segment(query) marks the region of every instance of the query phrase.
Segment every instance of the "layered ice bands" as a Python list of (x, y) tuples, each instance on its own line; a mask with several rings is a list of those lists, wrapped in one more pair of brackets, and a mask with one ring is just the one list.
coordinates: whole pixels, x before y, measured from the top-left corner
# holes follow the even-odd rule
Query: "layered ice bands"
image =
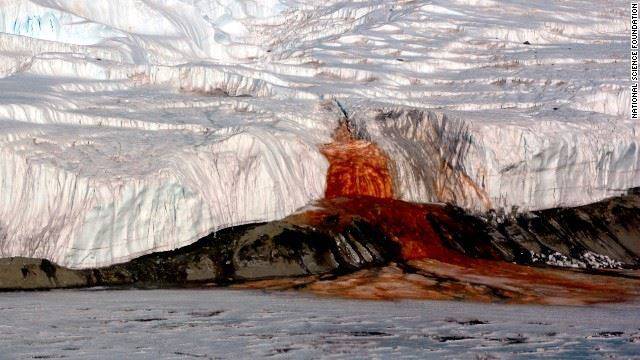
[(322, 152), (345, 112), (354, 133), (375, 143), (388, 156), (394, 194), (405, 200), (451, 202), (471, 209), (539, 209), (590, 203), (640, 185), (640, 124), (629, 119), (626, 1), (586, 2), (441, 0), (428, 1), (194, 0), (81, 1), (63, 0), (0, 0), (0, 256), (42, 257), (73, 268), (108, 265), (154, 251), (178, 248), (223, 227), (280, 218), (324, 195), (329, 164)]

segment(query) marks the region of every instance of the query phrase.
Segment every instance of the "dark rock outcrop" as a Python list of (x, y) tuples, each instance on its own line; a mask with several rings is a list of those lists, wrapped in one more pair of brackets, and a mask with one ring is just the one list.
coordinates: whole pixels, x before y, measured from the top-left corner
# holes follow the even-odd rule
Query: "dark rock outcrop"
[(399, 251), (397, 244), (390, 240), (374, 225), (359, 219), (354, 219), (338, 233), (329, 226), (322, 228), (306, 226), (300, 226), (283, 221), (266, 224), (255, 228), (246, 233), (239, 241), (233, 256), (234, 276), (238, 279), (255, 279), (275, 277), (333, 273), (343, 273), (374, 265), (381, 265), (398, 257)]
[(226, 229), (210, 235), (191, 245), (172, 251), (149, 254), (125, 263), (97, 269), (75, 270), (60, 267), (46, 260), (19, 258), (0, 259), (0, 290), (48, 289), (99, 286), (135, 286), (141, 288), (216, 285), (246, 280), (321, 274), (341, 274), (376, 265), (382, 265), (397, 257), (399, 246), (386, 238), (376, 227), (362, 221), (354, 221), (338, 232), (334, 232), (331, 224), (318, 228), (293, 224), (285, 220), (263, 224), (253, 224)]
[(56, 265), (47, 260), (39, 259), (16, 257), (14, 258), (4, 258), (0, 259), (0, 290), (34, 290), (56, 288), (62, 288), (81, 287), (90, 285), (88, 278), (90, 271), (80, 271), (63, 268)]
[[(490, 234), (495, 244), (502, 243), (512, 244), (513, 249), (522, 248), (511, 254), (522, 262), (526, 262), (527, 252), (546, 255), (557, 253), (571, 259), (583, 259), (588, 252), (601, 255), (628, 266), (640, 266), (640, 189), (634, 189), (625, 195), (608, 199), (588, 205), (572, 208), (561, 208), (537, 211), (501, 219), (492, 218), (488, 223)], [(587, 268), (596, 265), (587, 263)]]

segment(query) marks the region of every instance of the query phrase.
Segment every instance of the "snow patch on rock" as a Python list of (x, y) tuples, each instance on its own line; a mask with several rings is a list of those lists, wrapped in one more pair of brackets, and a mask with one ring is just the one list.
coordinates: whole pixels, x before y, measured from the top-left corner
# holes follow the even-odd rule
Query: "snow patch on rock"
[(586, 251), (577, 258), (568, 257), (558, 252), (554, 252), (549, 254), (537, 254), (533, 252), (530, 252), (533, 263), (543, 263), (554, 266), (587, 269), (621, 269), (624, 265), (620, 262), (612, 259), (605, 255), (595, 253), (590, 251)]

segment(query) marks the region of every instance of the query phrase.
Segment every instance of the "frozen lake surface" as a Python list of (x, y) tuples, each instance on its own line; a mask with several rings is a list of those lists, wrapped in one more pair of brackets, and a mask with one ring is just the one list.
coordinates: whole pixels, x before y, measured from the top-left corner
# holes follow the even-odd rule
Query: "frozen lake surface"
[(258, 357), (311, 358), (515, 358), (600, 358), (604, 357), (629, 358), (640, 357), (640, 306), (631, 304), (582, 307), (529, 306), (430, 301), (372, 302), (310, 297), (300, 293), (267, 293), (256, 291), (217, 289), (213, 290), (80, 290), (22, 293), (5, 293), (0, 295), (0, 359), (44, 358), (120, 359), (195, 358), (254, 358)]

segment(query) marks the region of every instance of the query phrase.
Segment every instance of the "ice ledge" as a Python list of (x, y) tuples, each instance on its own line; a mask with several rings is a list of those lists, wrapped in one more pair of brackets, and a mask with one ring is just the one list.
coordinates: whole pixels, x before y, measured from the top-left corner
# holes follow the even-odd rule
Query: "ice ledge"
[(496, 121), (487, 121), (487, 112), (482, 112), (483, 119), (476, 119), (469, 111), (462, 120), (460, 113), (414, 109), (403, 107), (386, 107), (364, 102), (352, 106), (352, 124), (360, 135), (377, 143), (388, 155), (392, 161), (396, 192), (402, 200), (421, 202), (450, 202), (462, 207), (480, 210), (496, 209), (507, 210), (513, 209), (530, 210), (583, 205), (621, 194), (630, 188), (640, 186), (640, 123), (601, 116), (595, 119), (572, 122), (555, 116), (541, 116), (534, 120), (518, 113), (500, 112)]

